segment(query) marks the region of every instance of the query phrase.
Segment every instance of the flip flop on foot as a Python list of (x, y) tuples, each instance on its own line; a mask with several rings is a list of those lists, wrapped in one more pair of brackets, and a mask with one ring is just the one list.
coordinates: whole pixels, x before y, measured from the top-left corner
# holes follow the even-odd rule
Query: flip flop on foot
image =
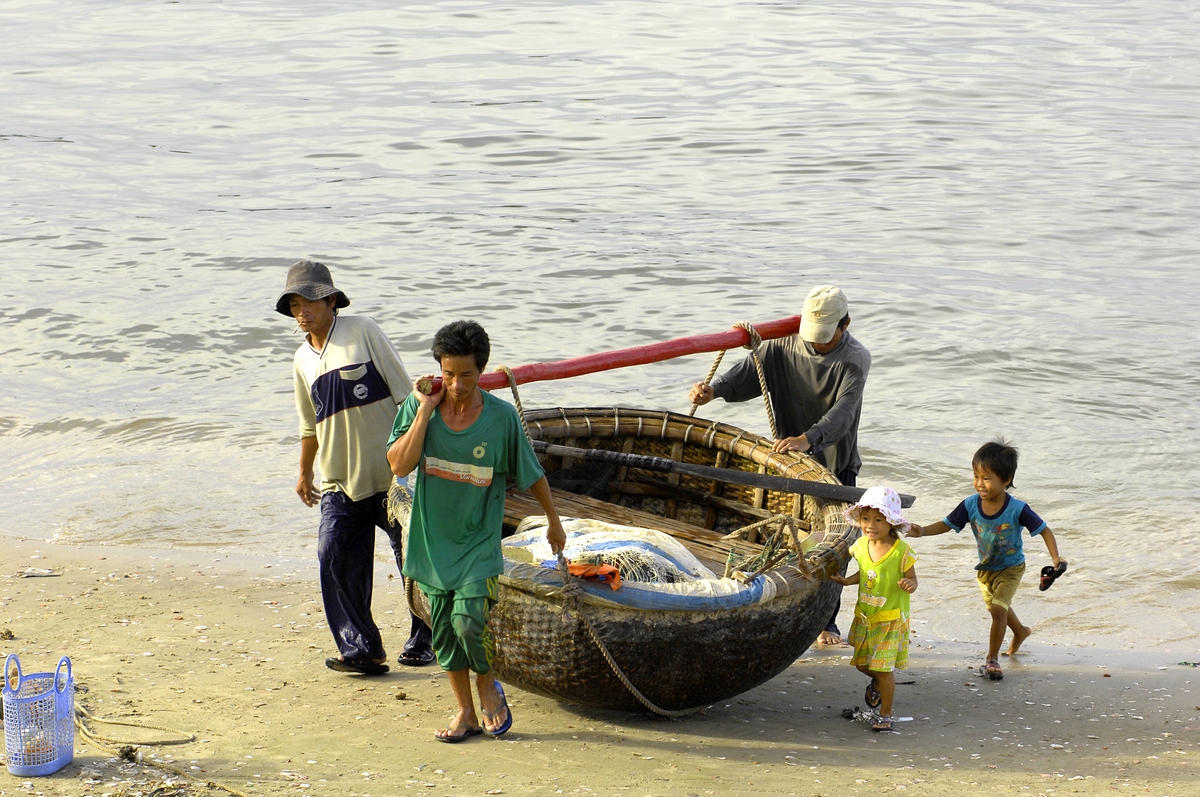
[(337, 672), (354, 673), (365, 675), (380, 675), (389, 672), (388, 664), (367, 659), (345, 659), (338, 657), (330, 657), (325, 660), (326, 667)]
[(864, 695), (864, 699), (868, 707), (873, 708), (880, 706), (881, 702), (881, 695), (876, 686), (876, 682), (873, 678), (867, 685)]
[(1063, 575), (1067, 569), (1067, 562), (1063, 559), (1055, 566), (1046, 566), (1042, 568), (1039, 589), (1041, 591), (1045, 591), (1049, 589), (1057, 578)]
[(434, 652), (431, 648), (414, 648), (404, 650), (398, 657), (397, 662), (402, 665), (417, 667), (432, 664), (436, 659)]
[(872, 730), (878, 732), (889, 732), (893, 730), (893, 718), (889, 716), (880, 716), (872, 726)]
[(816, 645), (821, 646), (833, 646), (846, 647), (847, 645), (841, 636), (833, 632), (827, 631), (823, 631), (819, 634)]
[(484, 732), (493, 737), (498, 737), (504, 734), (511, 728), (513, 720), (512, 713), (507, 702), (506, 696), (502, 686), (499, 681), (495, 681), (495, 685), (506, 717), (503, 723), (499, 727), (489, 730), (486, 725), (497, 721), (500, 710), (492, 711), (480, 708), (485, 718), (485, 723)]
[(471, 737), (479, 735), (483, 733), (483, 728), (467, 726), (455, 723), (449, 727), (435, 730), (435, 738), (441, 742), (450, 743), (459, 743)]
[(997, 660), (988, 660), (982, 669), (984, 677), (990, 680), (998, 681), (1003, 679), (1003, 672)]

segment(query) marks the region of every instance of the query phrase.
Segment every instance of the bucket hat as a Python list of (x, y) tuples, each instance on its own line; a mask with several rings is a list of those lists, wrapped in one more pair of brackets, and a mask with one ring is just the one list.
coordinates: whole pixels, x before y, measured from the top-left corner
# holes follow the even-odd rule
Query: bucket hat
[(864, 492), (858, 503), (844, 511), (845, 519), (857, 525), (863, 508), (874, 508), (880, 511), (893, 527), (899, 527), (900, 532), (906, 533), (912, 524), (901, 515), (901, 500), (896, 491), (889, 487), (883, 486), (873, 486)]
[(295, 294), (311, 301), (337, 294), (335, 308), (343, 308), (349, 305), (350, 301), (346, 295), (334, 286), (329, 269), (322, 263), (306, 260), (301, 260), (292, 265), (289, 269), (285, 288), (277, 300), (275, 307), (280, 314), (291, 317), (288, 296)]
[(839, 323), (848, 313), (848, 303), (844, 293), (840, 288), (830, 285), (822, 285), (813, 289), (806, 298), (803, 308), (799, 333), (804, 341), (821, 344), (828, 343), (833, 337)]

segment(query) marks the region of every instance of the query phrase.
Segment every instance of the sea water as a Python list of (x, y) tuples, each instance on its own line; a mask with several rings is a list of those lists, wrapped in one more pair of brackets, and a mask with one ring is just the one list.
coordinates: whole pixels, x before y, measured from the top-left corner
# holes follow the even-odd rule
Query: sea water
[[(89, 543), (314, 556), (316, 515), (294, 495), (299, 448), (290, 377), (296, 324), (272, 310), (291, 261), (309, 257), (330, 264), (339, 287), (392, 337), (413, 376), (433, 369), (428, 342), (442, 323), (473, 317), (491, 332), (494, 365), (559, 359), (797, 314), (810, 286), (838, 283), (851, 299), (852, 331), (875, 356), (863, 407), (861, 485), (884, 483), (919, 497), (910, 517), (924, 524), (941, 518), (971, 491), (970, 455), (981, 442), (1003, 434), (1022, 451), (1015, 490), (1049, 522), (1072, 569), (1046, 594), (1033, 589), (1046, 548), (1028, 540), (1030, 571), (1018, 605), (1046, 642), (1194, 647), (1200, 546), (1197, 375), (1200, 370), (1200, 21), (1187, 2), (635, 2), (105, 2), (13, 0), (0, 6), (0, 325), (0, 534)], [(686, 410), (686, 387), (704, 376), (710, 357), (700, 356), (523, 389), (526, 406), (619, 405)], [(984, 634), (969, 535), (922, 540), (915, 614), (945, 636)], [(700, 414), (766, 432), (762, 405), (716, 403)]]

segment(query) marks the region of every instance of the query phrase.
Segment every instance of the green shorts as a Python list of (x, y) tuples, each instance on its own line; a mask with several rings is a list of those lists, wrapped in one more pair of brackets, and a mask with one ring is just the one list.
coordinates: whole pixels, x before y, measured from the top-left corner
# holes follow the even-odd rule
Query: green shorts
[(491, 672), (494, 655), (494, 642), (488, 623), (491, 610), (498, 599), (498, 576), (466, 584), (453, 591), (446, 591), (424, 584), (418, 584), (430, 604), (432, 643), (439, 664), (445, 671), (457, 671), (467, 669), (480, 674)]
[(996, 571), (985, 570), (977, 571), (977, 578), (985, 603), (989, 608), (994, 605), (1007, 609), (1011, 607), (1011, 604), (1025, 571), (1026, 565), (1022, 564)]

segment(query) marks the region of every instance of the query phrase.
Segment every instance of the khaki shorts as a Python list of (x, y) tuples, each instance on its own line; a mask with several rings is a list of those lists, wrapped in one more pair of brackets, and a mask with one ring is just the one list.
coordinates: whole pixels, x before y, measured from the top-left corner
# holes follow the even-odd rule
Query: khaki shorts
[(993, 604), (1006, 609), (1011, 608), (1011, 604), (1027, 566), (1023, 563), (1018, 565), (997, 571), (977, 571), (977, 578), (985, 603), (990, 608)]

